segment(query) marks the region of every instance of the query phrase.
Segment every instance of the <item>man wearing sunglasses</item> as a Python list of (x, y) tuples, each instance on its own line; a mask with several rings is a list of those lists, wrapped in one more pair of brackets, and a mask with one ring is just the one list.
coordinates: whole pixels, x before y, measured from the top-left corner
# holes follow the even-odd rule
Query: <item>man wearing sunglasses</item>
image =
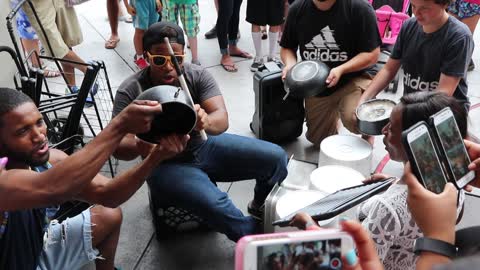
[[(254, 218), (263, 219), (263, 203), (274, 185), (286, 177), (287, 156), (283, 149), (276, 145), (260, 140), (224, 133), (228, 127), (228, 114), (219, 87), (209, 72), (199, 66), (183, 62), (185, 41), (182, 29), (178, 25), (168, 22), (161, 22), (152, 25), (144, 34), (143, 41), (146, 57), (150, 63), (149, 67), (127, 78), (119, 87), (114, 102), (113, 115), (118, 114), (144, 90), (160, 85), (172, 85), (179, 86), (178, 76), (172, 64), (164, 37), (169, 38), (175, 55), (182, 69), (193, 99), (197, 116), (197, 123), (184, 152), (175, 158), (169, 160), (157, 167), (147, 180), (153, 196), (161, 196), (163, 201), (168, 201), (177, 206), (187, 209), (204, 220), (212, 228), (227, 235), (231, 240), (236, 241), (244, 235), (256, 233), (259, 222)], [(227, 194), (218, 189), (214, 182), (232, 182), (249, 179), (256, 179), (253, 199), (248, 206), (248, 211), (253, 216), (246, 216), (232, 203)], [(140, 156), (146, 156), (154, 146), (137, 138), (132, 134), (128, 134), (122, 141), (115, 154), (118, 159), (130, 160)], [(198, 130), (205, 130), (209, 138), (204, 142), (199, 134)]]

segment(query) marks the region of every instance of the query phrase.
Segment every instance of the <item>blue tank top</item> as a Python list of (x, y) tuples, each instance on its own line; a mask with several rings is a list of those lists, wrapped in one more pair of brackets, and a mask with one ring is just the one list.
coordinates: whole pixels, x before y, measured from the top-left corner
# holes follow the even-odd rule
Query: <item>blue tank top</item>
[[(42, 251), (44, 230), (48, 225), (47, 208), (39, 208), (37, 209), (32, 209), (16, 211), (10, 211), (8, 214), (8, 221), (5, 232), (0, 240), (0, 269), (35, 270), (38, 264), (38, 259)], [(32, 169), (40, 173), (48, 169), (52, 166), (49, 163)]]

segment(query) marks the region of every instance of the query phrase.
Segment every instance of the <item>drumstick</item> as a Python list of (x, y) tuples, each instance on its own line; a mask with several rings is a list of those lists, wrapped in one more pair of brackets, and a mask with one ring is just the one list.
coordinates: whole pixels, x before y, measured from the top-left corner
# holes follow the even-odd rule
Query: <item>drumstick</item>
[[(168, 50), (170, 55), (172, 64), (173, 64), (178, 75), (178, 77), (181, 87), (186, 93), (186, 94), (190, 101), (191, 101), (193, 105), (194, 103), (187, 85), (184, 75), (176, 58), (175, 57), (173, 49), (170, 44), (169, 39), (168, 37), (164, 37), (164, 40), (167, 45)], [(201, 136), (201, 137), (204, 141), (207, 140), (207, 136), (206, 132), (203, 129), (199, 131)]]

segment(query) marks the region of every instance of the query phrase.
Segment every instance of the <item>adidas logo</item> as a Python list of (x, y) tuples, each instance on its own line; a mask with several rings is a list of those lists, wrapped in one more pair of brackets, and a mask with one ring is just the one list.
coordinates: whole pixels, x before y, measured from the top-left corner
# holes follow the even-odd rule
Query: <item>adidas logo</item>
[(407, 86), (412, 89), (414, 90), (425, 91), (432, 91), (436, 90), (439, 84), (439, 82), (438, 81), (428, 82), (421, 81), (419, 76), (415, 78), (412, 78), (411, 74), (407, 73), (405, 73), (404, 79), (403, 81), (405, 86)]
[(316, 60), (320, 60), (324, 62), (344, 62), (348, 60), (348, 56), (347, 52), (341, 51), (334, 37), (334, 31), (329, 28), (328, 25), (321, 30), (319, 34), (314, 37), (310, 42), (305, 45), (306, 50), (304, 51), (302, 55), (304, 59)]

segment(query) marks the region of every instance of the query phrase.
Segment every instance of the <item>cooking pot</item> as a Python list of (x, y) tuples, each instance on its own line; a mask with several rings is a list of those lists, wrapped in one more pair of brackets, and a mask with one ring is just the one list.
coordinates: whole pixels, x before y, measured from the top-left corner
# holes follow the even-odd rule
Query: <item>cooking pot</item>
[(386, 99), (373, 99), (365, 102), (359, 105), (356, 110), (356, 113), (358, 128), (361, 133), (368, 135), (381, 135), (383, 127), (388, 124), (390, 115), (393, 109), (397, 105), (394, 101)]
[(150, 129), (147, 133), (137, 134), (137, 137), (148, 142), (156, 143), (156, 138), (165, 135), (174, 133), (181, 134), (186, 134), (190, 133), (196, 124), (197, 115), (194, 109), (194, 105), (181, 88), (168, 85), (162, 85), (149, 88), (138, 96), (136, 100), (149, 100), (158, 101), (162, 106), (162, 112), (155, 116)]
[(284, 87), (288, 97), (288, 95), (297, 98), (304, 98), (317, 95), (323, 92), (327, 88), (326, 80), (330, 72), (330, 68), (324, 63), (318, 60), (306, 60), (297, 63), (288, 71), (284, 82)]

